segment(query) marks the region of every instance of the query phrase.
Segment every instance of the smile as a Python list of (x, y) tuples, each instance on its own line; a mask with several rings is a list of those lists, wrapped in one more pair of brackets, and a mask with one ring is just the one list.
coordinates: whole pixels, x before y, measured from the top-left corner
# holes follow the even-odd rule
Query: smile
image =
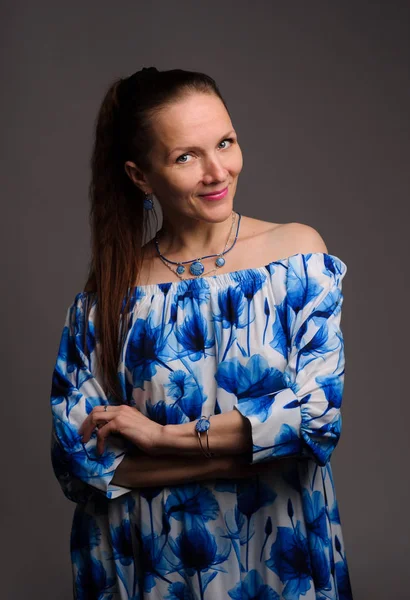
[(221, 199), (225, 197), (228, 191), (228, 185), (227, 187), (219, 191), (213, 192), (210, 194), (202, 194), (199, 196), (207, 200), (217, 200)]

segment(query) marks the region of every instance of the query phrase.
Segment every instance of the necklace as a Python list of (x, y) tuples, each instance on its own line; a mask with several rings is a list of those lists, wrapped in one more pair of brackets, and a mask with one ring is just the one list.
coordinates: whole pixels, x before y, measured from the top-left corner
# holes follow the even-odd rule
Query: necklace
[[(224, 255), (228, 253), (234, 246), (238, 237), (241, 218), (241, 214), (233, 211), (232, 214), (232, 223), (224, 249), (221, 253), (208, 255), (185, 261), (172, 261), (168, 259), (160, 252), (157, 234), (154, 240), (155, 247), (160, 258), (164, 264), (182, 280), (186, 279), (182, 275), (185, 271), (185, 265), (191, 263), (189, 270), (194, 277), (202, 277), (208, 275), (224, 265), (225, 261)], [(215, 267), (209, 271), (204, 272), (205, 268), (201, 261), (209, 258), (213, 258), (217, 257), (215, 261)], [(238, 216), (238, 220), (236, 232), (233, 242), (228, 249), (228, 246), (234, 226), (236, 214)], [(172, 269), (171, 265), (177, 265), (176, 269)]]

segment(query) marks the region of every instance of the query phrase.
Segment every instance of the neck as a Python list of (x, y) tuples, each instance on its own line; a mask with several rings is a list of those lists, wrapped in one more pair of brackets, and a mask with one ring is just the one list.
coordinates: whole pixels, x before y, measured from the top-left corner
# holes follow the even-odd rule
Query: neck
[(237, 224), (237, 214), (232, 212), (227, 219), (222, 222), (212, 223), (197, 220), (193, 220), (188, 223), (181, 223), (177, 224), (164, 216), (163, 226), (158, 234), (158, 240), (161, 252), (164, 255), (168, 258), (180, 261), (193, 259), (206, 255), (219, 253), (223, 251), (229, 234), (231, 232), (233, 219)]

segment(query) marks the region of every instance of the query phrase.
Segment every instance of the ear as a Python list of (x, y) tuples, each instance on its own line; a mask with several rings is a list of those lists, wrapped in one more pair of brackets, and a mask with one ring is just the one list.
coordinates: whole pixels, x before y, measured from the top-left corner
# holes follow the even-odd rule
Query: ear
[(135, 185), (141, 189), (145, 193), (151, 193), (152, 191), (146, 178), (142, 171), (134, 162), (130, 161), (126, 161), (124, 165), (125, 171)]

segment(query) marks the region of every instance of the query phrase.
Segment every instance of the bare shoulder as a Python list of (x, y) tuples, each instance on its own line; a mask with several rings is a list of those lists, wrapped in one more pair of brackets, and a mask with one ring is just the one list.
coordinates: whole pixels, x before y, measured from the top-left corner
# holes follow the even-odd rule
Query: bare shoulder
[(268, 253), (272, 260), (283, 258), (299, 253), (307, 253), (322, 252), (327, 253), (327, 247), (321, 235), (316, 229), (309, 225), (297, 222), (283, 223), (274, 223), (255, 219), (248, 217), (244, 217), (244, 226), (243, 237), (248, 249), (250, 241), (257, 249), (262, 249), (265, 257)]
[(299, 253), (311, 253), (320, 252), (327, 253), (328, 250), (324, 240), (319, 232), (311, 226), (306, 224), (295, 222), (282, 224), (274, 229), (271, 241), (276, 250), (280, 250), (284, 257)]

